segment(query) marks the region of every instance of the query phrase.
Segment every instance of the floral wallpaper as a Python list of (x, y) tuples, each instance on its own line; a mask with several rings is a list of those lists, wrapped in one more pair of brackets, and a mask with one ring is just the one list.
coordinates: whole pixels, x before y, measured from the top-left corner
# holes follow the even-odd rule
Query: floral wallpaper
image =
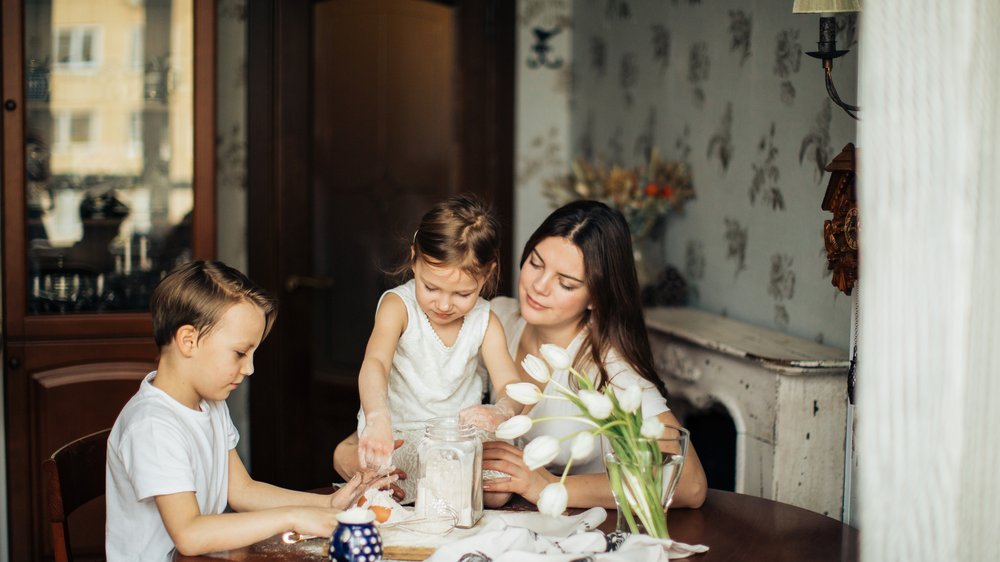
[[(669, 264), (681, 271), (690, 286), (690, 305), (846, 349), (849, 336), (850, 299), (831, 286), (823, 249), (822, 224), (828, 214), (819, 209), (828, 179), (822, 168), (846, 143), (855, 140), (855, 123), (827, 100), (820, 63), (802, 53), (812, 48), (819, 29), (816, 16), (792, 14), (789, 4), (770, 1), (622, 0), (578, 0), (573, 3), (571, 122), (569, 154), (630, 164), (640, 163), (655, 145), (665, 157), (682, 160), (692, 168), (697, 196), (682, 214), (670, 216), (658, 243), (658, 266)], [(855, 51), (834, 63), (834, 79), (846, 100), (856, 99), (857, 18), (839, 17), (840, 44)]]
[[(521, 249), (533, 230), (543, 221), (550, 211), (541, 191), (546, 179), (566, 172), (572, 156), (569, 152), (570, 116), (569, 96), (572, 86), (572, 0), (518, 0), (517, 9), (515, 119), (515, 174), (513, 251), (515, 264), (511, 264), (510, 271), (516, 271)], [(597, 73), (610, 71), (609, 61), (605, 59), (603, 38), (595, 37), (593, 43), (586, 46), (586, 56)]]
[[(538, 209), (538, 175), (557, 173), (576, 155), (629, 165), (641, 163), (654, 146), (667, 158), (685, 161), (692, 170), (696, 195), (681, 214), (671, 215), (654, 244), (652, 262), (676, 267), (688, 281), (691, 306), (846, 349), (848, 345), (851, 299), (832, 287), (826, 265), (821, 225), (830, 216), (820, 208), (828, 177), (822, 168), (847, 143), (856, 140), (856, 123), (828, 101), (820, 62), (803, 53), (814, 48), (818, 32), (818, 16), (792, 13), (790, 3), (765, 0), (586, 0), (564, 1), (520, 0), (520, 15), (530, 11), (536, 18), (521, 20), (521, 43), (531, 42), (531, 27), (560, 28), (555, 36), (572, 42), (565, 53), (556, 45), (545, 54), (569, 67), (569, 78), (559, 81), (554, 75), (565, 70), (518, 65), (518, 87), (543, 89), (549, 97), (518, 98), (519, 124), (526, 115), (547, 115), (548, 129), (533, 121), (529, 126), (542, 129), (518, 146), (518, 236), (522, 241), (549, 209)], [(838, 47), (853, 50), (834, 62), (834, 80), (844, 100), (856, 100), (857, 20), (853, 14), (838, 16)], [(569, 106), (568, 133), (560, 119), (563, 101)], [(545, 26), (537, 24), (544, 14), (554, 12)], [(568, 93), (558, 89), (562, 83), (570, 84)], [(548, 104), (546, 113), (539, 112), (538, 104)]]

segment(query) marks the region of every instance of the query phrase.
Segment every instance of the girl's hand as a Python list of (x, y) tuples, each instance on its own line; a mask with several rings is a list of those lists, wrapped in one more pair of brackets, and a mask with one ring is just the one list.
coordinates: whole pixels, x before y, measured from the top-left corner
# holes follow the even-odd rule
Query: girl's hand
[(497, 493), (509, 492), (518, 494), (533, 503), (537, 503), (539, 495), (544, 487), (550, 483), (559, 479), (543, 468), (531, 471), (524, 462), (522, 450), (512, 445), (498, 441), (483, 443), (483, 468), (500, 471), (510, 475), (510, 479), (501, 479), (484, 482), (483, 487), (484, 492)]
[(330, 495), (330, 506), (341, 511), (355, 506), (360, 497), (370, 488), (375, 488), (379, 489), (392, 488), (399, 477), (395, 472), (387, 475), (372, 471), (363, 471), (357, 473), (337, 491)]
[(391, 421), (386, 414), (379, 412), (366, 415), (366, 426), (359, 439), (358, 452), (360, 464), (362, 471), (369, 469), (381, 471), (391, 466), (391, 460), (394, 444), (392, 433)]
[(500, 424), (514, 416), (523, 406), (506, 396), (502, 396), (495, 404), (478, 404), (463, 409), (460, 413), (460, 423), (472, 425), (492, 434)]
[(499, 425), (514, 415), (513, 411), (500, 405), (486, 404), (478, 404), (465, 408), (459, 413), (460, 423), (472, 425), (492, 434)]

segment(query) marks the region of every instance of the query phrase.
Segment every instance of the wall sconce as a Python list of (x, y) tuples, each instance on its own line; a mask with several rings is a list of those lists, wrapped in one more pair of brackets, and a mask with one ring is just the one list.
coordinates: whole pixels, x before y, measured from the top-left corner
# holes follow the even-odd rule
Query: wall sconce
[(825, 75), (826, 89), (833, 102), (843, 109), (851, 118), (858, 119), (856, 114), (861, 108), (843, 101), (837, 92), (832, 80), (832, 63), (834, 59), (847, 54), (849, 50), (836, 50), (836, 21), (833, 14), (843, 12), (856, 12), (861, 11), (861, 0), (794, 0), (793, 13), (820, 13), (818, 50), (805, 53), (810, 56), (821, 60)]

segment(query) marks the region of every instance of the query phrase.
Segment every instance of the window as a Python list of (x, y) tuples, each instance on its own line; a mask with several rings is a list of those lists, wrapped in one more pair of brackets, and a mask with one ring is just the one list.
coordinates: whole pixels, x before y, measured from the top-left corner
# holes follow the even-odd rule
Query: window
[(56, 44), (55, 49), (57, 66), (73, 68), (89, 68), (98, 66), (97, 56), (99, 32), (97, 27), (91, 26), (76, 26), (78, 27), (61, 28), (56, 34)]
[(144, 51), (145, 31), (144, 26), (137, 25), (132, 28), (130, 41), (131, 43), (130, 64), (133, 69), (142, 69), (144, 65)]
[(70, 142), (74, 144), (81, 144), (90, 142), (91, 138), (91, 115), (88, 113), (72, 113), (70, 119), (69, 134)]
[(88, 145), (95, 141), (96, 131), (96, 121), (94, 113), (90, 111), (64, 111), (54, 114), (54, 142), (56, 150), (64, 150), (73, 146)]
[(143, 113), (137, 111), (129, 114), (127, 135), (128, 141), (127, 152), (130, 157), (142, 156), (144, 147), (143, 134)]

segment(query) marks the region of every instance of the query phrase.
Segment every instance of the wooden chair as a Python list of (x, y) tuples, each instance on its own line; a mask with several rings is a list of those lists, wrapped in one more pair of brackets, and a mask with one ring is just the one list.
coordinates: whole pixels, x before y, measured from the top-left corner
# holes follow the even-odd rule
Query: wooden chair
[(68, 522), (69, 515), (84, 504), (93, 499), (105, 495), (105, 471), (107, 443), (111, 429), (105, 429), (70, 442), (53, 453), (42, 465), (51, 528), (53, 551), (56, 562), (69, 562), (73, 560)]

